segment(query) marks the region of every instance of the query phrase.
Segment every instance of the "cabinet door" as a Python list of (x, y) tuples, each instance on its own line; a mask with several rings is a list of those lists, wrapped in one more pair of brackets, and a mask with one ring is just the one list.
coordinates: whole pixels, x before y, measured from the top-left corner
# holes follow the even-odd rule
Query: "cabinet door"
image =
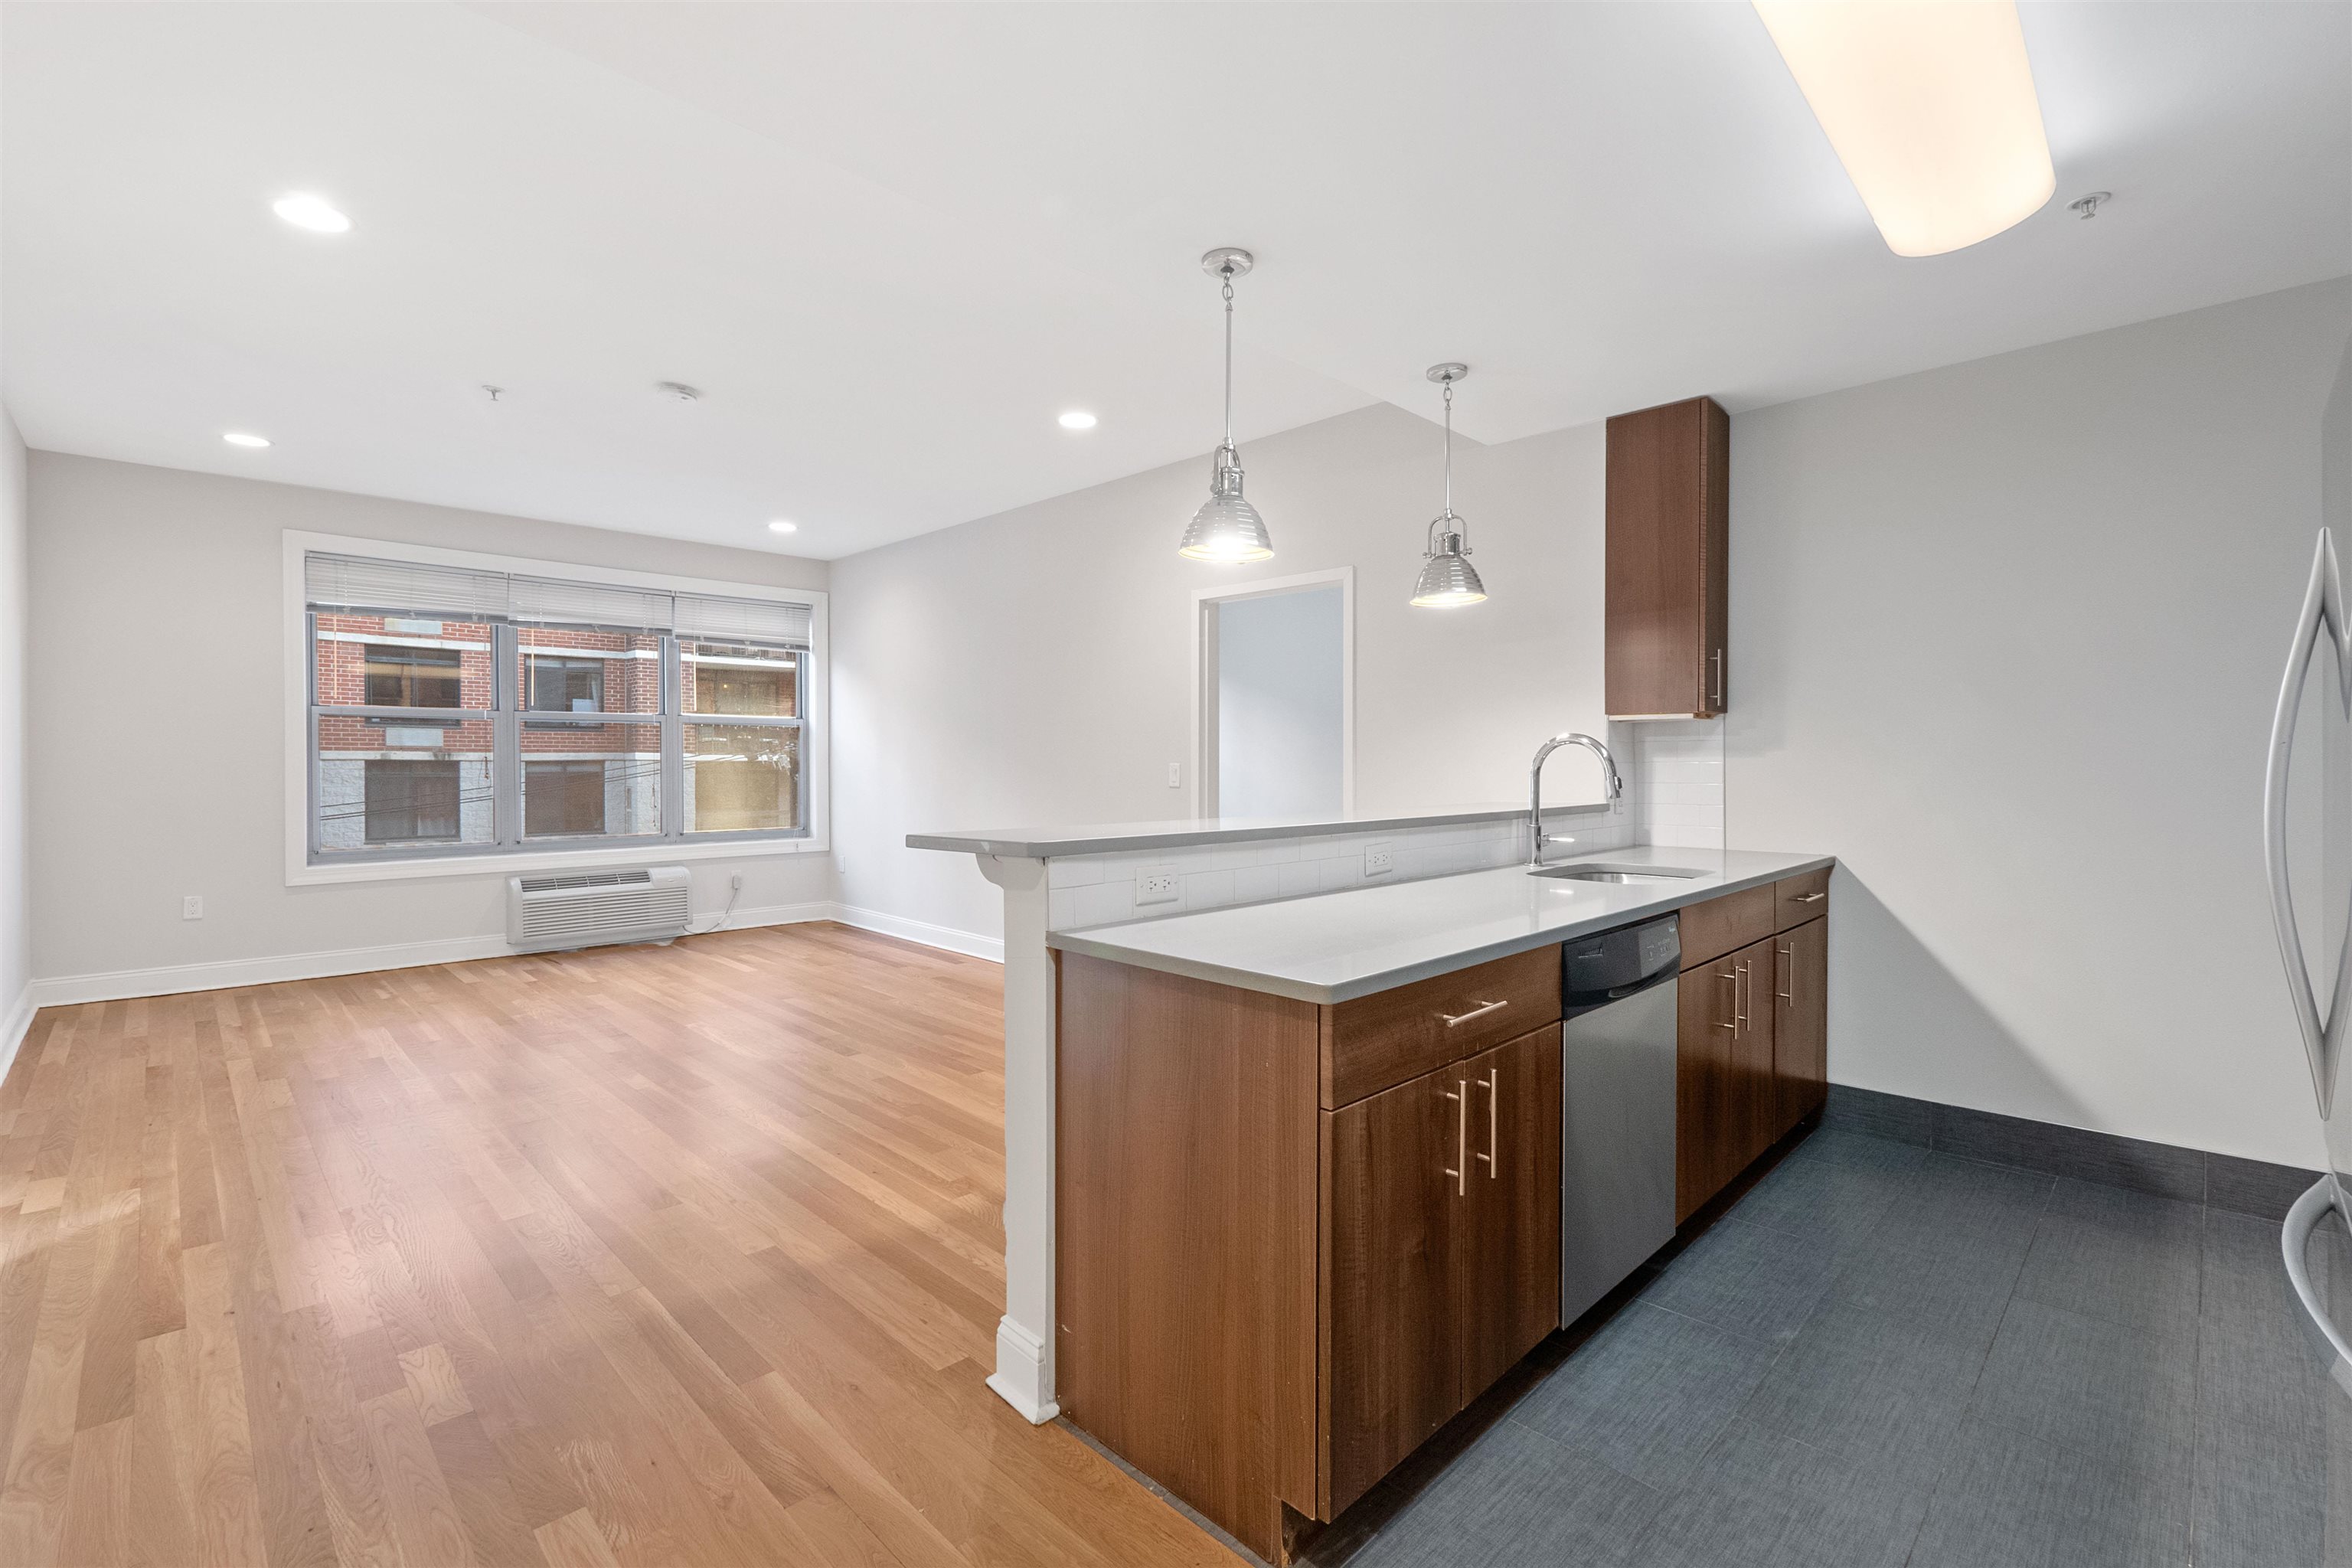
[(1730, 955), (1737, 973), (1734, 985), (1735, 1026), (1729, 1036), (1727, 1139), (1717, 1187), (1727, 1184), (1769, 1147), (1777, 1136), (1774, 1040), (1776, 942), (1768, 938)]
[(1562, 1060), (1560, 1026), (1554, 1024), (1470, 1059), (1471, 1152), (1465, 1254), (1457, 1279), (1456, 1318), (1462, 1339), (1462, 1405), (1477, 1397), (1559, 1324)]
[(1678, 984), (1675, 1220), (1678, 1226), (1721, 1187), (1731, 1173), (1725, 1166), (1732, 1123), (1730, 1084), (1732, 1037), (1737, 1027), (1738, 953), (1682, 973)]
[(1791, 929), (1776, 939), (1778, 980), (1774, 1003), (1774, 1071), (1777, 1135), (1785, 1133), (1824, 1103), (1826, 1091), (1826, 920), (1816, 920)]
[(1725, 710), (1728, 673), (1726, 665), (1728, 416), (1712, 399), (1702, 397), (1612, 417), (1606, 424), (1604, 673), (1606, 709), (1611, 716), (1716, 715)]
[(1321, 1115), (1325, 1179), (1323, 1297), (1326, 1520), (1354, 1500), (1460, 1408), (1462, 1337), (1456, 1317), (1472, 1166), (1471, 1115), (1477, 1108), (1471, 1061), (1465, 1060)]

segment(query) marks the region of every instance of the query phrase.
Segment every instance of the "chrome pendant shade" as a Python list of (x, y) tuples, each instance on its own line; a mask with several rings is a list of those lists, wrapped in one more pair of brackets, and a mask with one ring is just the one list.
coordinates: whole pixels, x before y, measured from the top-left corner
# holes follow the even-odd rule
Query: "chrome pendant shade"
[(1213, 456), (1210, 497), (1194, 514), (1180, 545), (1180, 553), (1188, 558), (1227, 563), (1248, 563), (1270, 558), (1275, 552), (1263, 518), (1244, 495), (1244, 476), (1232, 435), (1232, 342), (1234, 278), (1246, 274), (1255, 263), (1250, 252), (1235, 247), (1222, 247), (1206, 252), (1202, 258), (1202, 270), (1221, 279), (1225, 319), (1224, 438)]
[(1426, 378), (1443, 384), (1444, 409), (1444, 486), (1443, 511), (1430, 523), (1424, 558), (1410, 603), (1415, 607), (1447, 607), (1476, 604), (1488, 597), (1478, 574), (1467, 560), (1466, 524), (1451, 507), (1451, 412), (1454, 384), (1468, 374), (1467, 365), (1451, 362), (1430, 367)]

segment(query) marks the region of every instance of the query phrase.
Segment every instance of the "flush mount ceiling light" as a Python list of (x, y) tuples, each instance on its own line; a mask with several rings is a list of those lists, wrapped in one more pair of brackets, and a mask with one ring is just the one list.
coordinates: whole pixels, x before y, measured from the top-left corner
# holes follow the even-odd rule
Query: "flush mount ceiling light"
[(1888, 246), (1898, 257), (1935, 256), (1975, 245), (2021, 222), (2045, 204), (2055, 190), (2054, 173), (2015, 0), (1752, 0), (1761, 18)]
[(286, 195), (272, 204), (272, 211), (284, 221), (299, 228), (320, 234), (340, 234), (351, 230), (351, 221), (345, 215), (314, 194), (298, 192)]
[(702, 395), (698, 387), (679, 382), (664, 381), (655, 384), (655, 390), (674, 400), (688, 403), (698, 401)]
[(1255, 562), (1271, 557), (1274, 552), (1264, 520), (1244, 496), (1244, 476), (1232, 434), (1232, 347), (1234, 279), (1247, 274), (1255, 264), (1251, 252), (1236, 247), (1218, 247), (1202, 256), (1202, 270), (1222, 279), (1225, 322), (1224, 376), (1224, 437), (1214, 457), (1210, 497), (1196, 512), (1183, 536), (1179, 553), (1188, 558), (1229, 563)]
[(1057, 421), (1062, 428), (1074, 431), (1081, 431), (1094, 428), (1097, 423), (1097, 417), (1092, 413), (1081, 410), (1070, 410), (1060, 414)]
[(266, 437), (250, 433), (235, 431), (223, 434), (225, 443), (243, 448), (254, 449), (266, 448), (271, 446), (271, 442)]
[(788, 520), (777, 519), (770, 521), (767, 525), (770, 531), (782, 534), (787, 534), (796, 531), (797, 524)]
[(1479, 576), (1467, 561), (1466, 525), (1451, 507), (1451, 410), (1454, 384), (1466, 377), (1470, 367), (1456, 361), (1430, 366), (1426, 378), (1443, 385), (1444, 411), (1444, 484), (1443, 510), (1429, 525), (1425, 559), (1410, 602), (1415, 607), (1452, 607), (1483, 602), (1487, 596)]

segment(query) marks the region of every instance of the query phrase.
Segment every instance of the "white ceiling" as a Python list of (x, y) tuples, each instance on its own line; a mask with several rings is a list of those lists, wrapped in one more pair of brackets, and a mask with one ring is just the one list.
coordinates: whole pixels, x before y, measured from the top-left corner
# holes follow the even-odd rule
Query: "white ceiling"
[[(1457, 423), (1475, 439), (1503, 440), (1702, 391), (1747, 407), (2347, 272), (2352, 253), (2352, 4), (2037, 3), (2023, 16), (2060, 181), (2049, 209), (1969, 251), (1911, 261), (1889, 254), (1747, 5), (32, 5), (0, 7), (0, 314), (6, 401), (33, 446), (832, 557), (1203, 452), (1217, 435), (1217, 299), (1194, 258), (1212, 244), (1249, 245), (1261, 266), (1241, 287), (1238, 429), (1244, 440), (1382, 399), (1433, 413), (1428, 363), (1469, 360)], [(333, 239), (287, 229), (267, 204), (292, 188), (327, 195), (357, 226)], [(2116, 198), (2090, 224), (2063, 204), (2095, 187)], [(220, 443), (234, 426), (274, 438), (260, 454)], [(1102, 416), (1086, 436), (1055, 426), (1070, 405)], [(691, 405), (653, 393), (667, 378), (706, 389)]]

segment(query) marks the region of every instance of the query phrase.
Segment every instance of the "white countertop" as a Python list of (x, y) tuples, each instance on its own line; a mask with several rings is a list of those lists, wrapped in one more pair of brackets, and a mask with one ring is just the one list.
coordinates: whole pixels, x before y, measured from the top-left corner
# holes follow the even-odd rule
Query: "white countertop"
[[(1268, 817), (1194, 818), (1059, 826), (1024, 826), (909, 834), (905, 840), (908, 847), (982, 854), (1009, 858), (1042, 858), (1172, 848), (1205, 844), (1327, 836), (1524, 818), (1528, 806), (1490, 803), (1427, 809), (1414, 813)], [(1606, 802), (1574, 805), (1546, 804), (1545, 817), (1598, 815), (1611, 810)]]
[(1049, 933), (1048, 947), (1318, 1004), (1337, 1003), (1566, 939), (1654, 917), (1728, 892), (1833, 864), (1828, 856), (1639, 847), (1570, 858), (1612, 864), (1651, 864), (1704, 870), (1702, 877), (1655, 882), (1612, 884), (1534, 877), (1517, 867)]

